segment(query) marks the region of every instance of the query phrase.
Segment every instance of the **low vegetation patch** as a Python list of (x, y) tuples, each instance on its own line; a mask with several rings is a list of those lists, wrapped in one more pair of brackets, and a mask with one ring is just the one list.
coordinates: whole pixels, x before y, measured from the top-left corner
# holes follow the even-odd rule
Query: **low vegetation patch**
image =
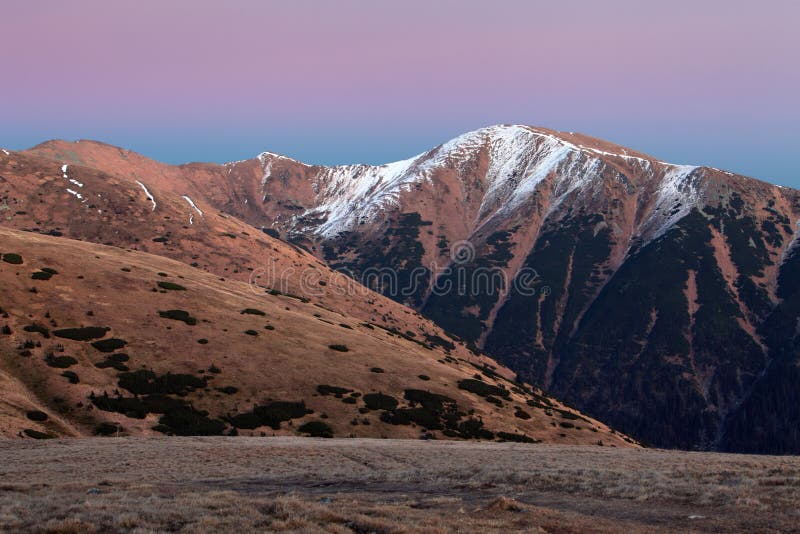
[(275, 430), (280, 429), (281, 422), (301, 418), (313, 411), (307, 409), (304, 402), (274, 401), (262, 406), (256, 406), (252, 411), (236, 415), (228, 419), (229, 423), (233, 426), (240, 429), (253, 429), (263, 426), (268, 426)]
[(322, 384), (317, 386), (317, 392), (321, 395), (325, 396), (332, 395), (339, 397), (343, 396), (345, 394), (353, 392), (352, 389), (324, 384)]
[(266, 316), (265, 312), (261, 310), (253, 308), (247, 308), (243, 310), (239, 313), (246, 315), (249, 315)]
[(185, 291), (187, 288), (179, 284), (167, 281), (157, 281), (157, 285), (160, 289), (178, 291)]
[(34, 280), (39, 280), (46, 281), (51, 279), (53, 275), (54, 274), (43, 270), (36, 272), (32, 273), (31, 278)]
[(95, 427), (95, 435), (102, 436), (112, 436), (117, 435), (124, 432), (124, 428), (117, 423), (113, 423), (103, 422)]
[(22, 328), (26, 332), (37, 333), (41, 334), (44, 338), (50, 338), (50, 333), (49, 329), (38, 323), (34, 323), (26, 326)]
[(340, 352), (348, 352), (349, 348), (345, 345), (341, 344), (333, 344), (328, 347), (332, 350)]
[(95, 364), (95, 367), (100, 369), (111, 368), (123, 372), (130, 370), (126, 364), (124, 363), (130, 360), (128, 354), (118, 353), (109, 355), (101, 362)]
[(168, 373), (159, 375), (150, 370), (141, 369), (135, 371), (118, 374), (118, 386), (136, 395), (169, 394), (183, 395), (206, 387), (206, 380), (189, 374)]
[(495, 396), (502, 397), (507, 399), (510, 394), (505, 388), (498, 386), (487, 384), (481, 380), (471, 379), (465, 379), (458, 382), (458, 386), (459, 388), (483, 397)]
[(523, 434), (512, 433), (508, 432), (498, 432), (497, 435), (498, 438), (503, 441), (525, 443), (537, 443), (537, 440)]
[(77, 341), (89, 341), (95, 339), (103, 338), (110, 329), (111, 328), (105, 327), (88, 326), (90, 327), (67, 328), (65, 329), (56, 330), (52, 332), (54, 336)]
[(2, 261), (11, 264), (15, 265), (19, 265), (23, 263), (23, 259), (22, 256), (16, 253), (3, 253), (2, 256)]
[(195, 409), (191, 404), (186, 401), (159, 394), (140, 397), (111, 397), (106, 393), (100, 396), (91, 395), (90, 400), (98, 409), (122, 414), (129, 418), (143, 419), (150, 413), (163, 414), (154, 429), (159, 432), (170, 435), (190, 436), (199, 435), (222, 435), (226, 428), (225, 423), (221, 420), (210, 418), (208, 412)]
[(48, 415), (44, 412), (37, 410), (33, 410), (26, 413), (26, 417), (30, 420), (36, 422), (44, 422), (49, 419)]
[(183, 322), (188, 325), (192, 326), (197, 324), (197, 319), (191, 316), (188, 311), (177, 309), (172, 310), (160, 311), (158, 313), (160, 317)]
[(310, 437), (333, 438), (333, 430), (327, 423), (320, 421), (311, 421), (305, 423), (298, 428), (298, 433), (309, 435)]
[(127, 345), (127, 341), (117, 338), (110, 338), (108, 339), (104, 339), (92, 342), (91, 345), (97, 350), (104, 353), (110, 353), (123, 348)]
[(57, 356), (50, 354), (45, 357), (45, 363), (49, 366), (53, 368), (64, 369), (68, 368), (78, 363), (78, 362), (74, 357), (68, 356)]
[(368, 393), (363, 396), (364, 403), (369, 410), (385, 410), (390, 411), (396, 409), (399, 403), (394, 397), (380, 393)]
[(56, 437), (50, 434), (31, 429), (26, 429), (22, 432), (27, 436), (33, 439), (52, 439)]
[(76, 372), (70, 371), (65, 371), (61, 373), (61, 377), (67, 378), (70, 384), (78, 384), (80, 381), (79, 377)]

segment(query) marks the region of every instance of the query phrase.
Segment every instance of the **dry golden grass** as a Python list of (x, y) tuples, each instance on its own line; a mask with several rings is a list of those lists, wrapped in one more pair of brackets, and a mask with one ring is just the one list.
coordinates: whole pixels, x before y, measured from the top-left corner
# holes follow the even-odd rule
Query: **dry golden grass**
[(316, 532), (529, 532), (794, 531), (800, 523), (800, 458), (750, 456), (591, 447), (399, 440), (320, 440), (296, 438), (239, 438), (78, 439), (43, 442), (2, 441), (0, 450), (0, 531), (62, 532), (243, 531)]
[[(318, 395), (318, 385), (336, 385), (363, 394), (380, 392), (403, 400), (405, 389), (423, 389), (452, 398), (462, 411), (482, 420), (490, 431), (522, 434), (547, 442), (627, 447), (632, 444), (600, 422), (589, 419), (571, 419), (570, 428), (562, 428), (561, 404), (551, 399), (552, 406), (527, 406), (532, 394), (513, 390), (500, 407), (458, 387), (460, 380), (471, 379), (488, 359), (473, 355), (459, 343), (448, 353), (441, 347), (425, 348), (413, 339), (396, 335), (351, 316), (285, 295), (271, 295), (236, 280), (227, 280), (173, 260), (139, 252), (0, 228), (0, 251), (16, 250), (25, 257), (22, 266), (0, 262), (0, 287), (4, 289), (0, 304), (10, 317), (0, 319), (0, 326), (9, 325), (13, 334), (0, 336), (0, 436), (13, 437), (29, 429), (58, 436), (92, 436), (98, 423), (119, 423), (128, 435), (153, 435), (158, 415), (137, 419), (92, 408), (89, 397), (119, 390), (117, 370), (95, 367), (105, 357), (88, 343), (25, 331), (33, 322), (51, 329), (95, 325), (111, 327), (108, 336), (125, 340), (131, 370), (146, 368), (158, 374), (175, 373), (210, 377), (207, 387), (183, 397), (198, 409), (207, 410), (213, 418), (245, 412), (270, 400), (303, 401), (313, 413), (275, 430), (266, 426), (239, 432), (258, 436), (262, 433), (294, 436), (303, 423), (323, 418), (337, 436), (417, 438), (423, 428), (382, 422), (379, 409), (363, 413), (364, 401), (346, 403), (332, 395)], [(60, 349), (77, 361), (69, 370), (80, 377), (75, 385), (46, 363), (46, 354), (61, 354)], [(446, 335), (431, 324), (408, 314), (401, 325), (422, 340), (426, 332)], [(198, 321), (194, 326), (161, 318), (159, 310), (187, 310)], [(43, 267), (55, 268), (59, 274), (34, 286), (30, 272)], [(157, 292), (155, 285), (164, 281), (180, 284), (185, 290)], [(25, 414), (35, 409), (49, 415), (46, 422), (30, 421)], [(508, 380), (486, 375), (483, 382), (512, 388)], [(37, 342), (24, 358), (19, 349), (26, 341)], [(238, 391), (229, 395), (217, 390), (230, 385)], [(347, 352), (330, 350), (333, 344), (348, 346)], [(259, 309), (264, 315), (242, 314), (245, 309)], [(526, 420), (515, 416), (518, 408), (531, 416)], [(498, 374), (508, 376), (512, 373), (497, 365)], [(219, 373), (205, 372), (214, 367)]]

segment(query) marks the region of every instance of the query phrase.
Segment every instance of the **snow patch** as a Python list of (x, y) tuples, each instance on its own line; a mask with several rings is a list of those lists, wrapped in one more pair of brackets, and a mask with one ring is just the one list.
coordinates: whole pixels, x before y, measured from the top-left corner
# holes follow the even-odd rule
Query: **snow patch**
[(198, 207), (189, 196), (185, 195), (181, 196), (200, 216), (204, 216), (203, 211), (198, 208)]
[(4, 149), (0, 149), (5, 155), (10, 155), (10, 152), (8, 150)]
[(660, 182), (660, 187), (656, 193), (657, 195), (655, 205), (649, 217), (642, 226), (642, 235), (648, 242), (656, 239), (662, 235), (681, 219), (687, 215), (700, 199), (700, 192), (698, 180), (699, 176), (694, 172), (701, 167), (685, 165), (671, 165), (666, 170)]
[(69, 188), (67, 188), (66, 191), (71, 194), (75, 196), (84, 203), (85, 199), (81, 194), (74, 190)]
[(349, 165), (324, 168), (314, 177), (312, 186), (322, 202), (316, 207), (303, 213), (300, 217), (320, 218), (326, 221), (312, 230), (320, 235), (330, 237), (359, 223), (374, 218), (388, 206), (397, 204), (401, 191), (410, 191), (415, 183), (425, 178), (425, 172), (413, 172), (416, 163), (422, 155), (408, 159), (379, 166), (361, 165)]
[(144, 184), (136, 179), (136, 182), (142, 189), (146, 195), (148, 199), (152, 202), (152, 211), (155, 211), (157, 205), (155, 199)]

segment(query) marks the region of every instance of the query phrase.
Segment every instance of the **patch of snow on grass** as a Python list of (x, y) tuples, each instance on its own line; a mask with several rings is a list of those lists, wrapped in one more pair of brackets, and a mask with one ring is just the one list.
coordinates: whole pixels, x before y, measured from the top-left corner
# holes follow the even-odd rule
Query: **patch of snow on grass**
[(136, 182), (142, 189), (146, 195), (148, 199), (152, 202), (152, 211), (155, 211), (157, 205), (155, 199), (144, 184), (136, 179)]

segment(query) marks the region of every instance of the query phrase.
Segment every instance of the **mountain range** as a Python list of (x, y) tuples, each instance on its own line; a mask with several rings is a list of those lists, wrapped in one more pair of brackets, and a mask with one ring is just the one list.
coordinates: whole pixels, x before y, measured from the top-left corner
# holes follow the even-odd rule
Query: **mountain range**
[[(128, 254), (154, 254), (181, 262), (182, 268), (253, 282), (254, 273), (266, 277), (281, 273), (282, 293), (295, 294), (338, 312), (420, 339), (446, 340), (458, 352), (457, 361), (481, 358), (479, 365), (497, 365), (492, 374), (509, 378), (516, 374), (521, 404), (547, 393), (649, 446), (761, 453), (800, 453), (800, 372), (798, 372), (798, 318), (800, 318), (797, 223), (800, 218), (800, 192), (710, 167), (676, 165), (579, 133), (503, 124), (468, 132), (423, 154), (388, 165), (313, 166), (268, 151), (253, 159), (218, 165), (198, 162), (175, 167), (150, 160), (133, 152), (92, 141), (50, 141), (24, 152), (0, 154), (0, 190), (6, 208), (3, 227), (49, 235), (55, 245), (70, 239), (136, 250)], [(326, 290), (307, 295), (309, 287), (294, 275), (302, 264), (348, 285), (353, 279), (370, 287), (366, 298)], [(535, 434), (531, 428), (509, 426), (509, 419), (499, 417), (494, 430), (506, 425), (510, 434)], [(595, 421), (594, 429), (619, 437)], [(486, 364), (484, 353), (500, 364)], [(540, 439), (558, 439), (551, 431)], [(545, 411), (534, 420), (548, 421)], [(517, 409), (512, 400), (499, 403)]]

